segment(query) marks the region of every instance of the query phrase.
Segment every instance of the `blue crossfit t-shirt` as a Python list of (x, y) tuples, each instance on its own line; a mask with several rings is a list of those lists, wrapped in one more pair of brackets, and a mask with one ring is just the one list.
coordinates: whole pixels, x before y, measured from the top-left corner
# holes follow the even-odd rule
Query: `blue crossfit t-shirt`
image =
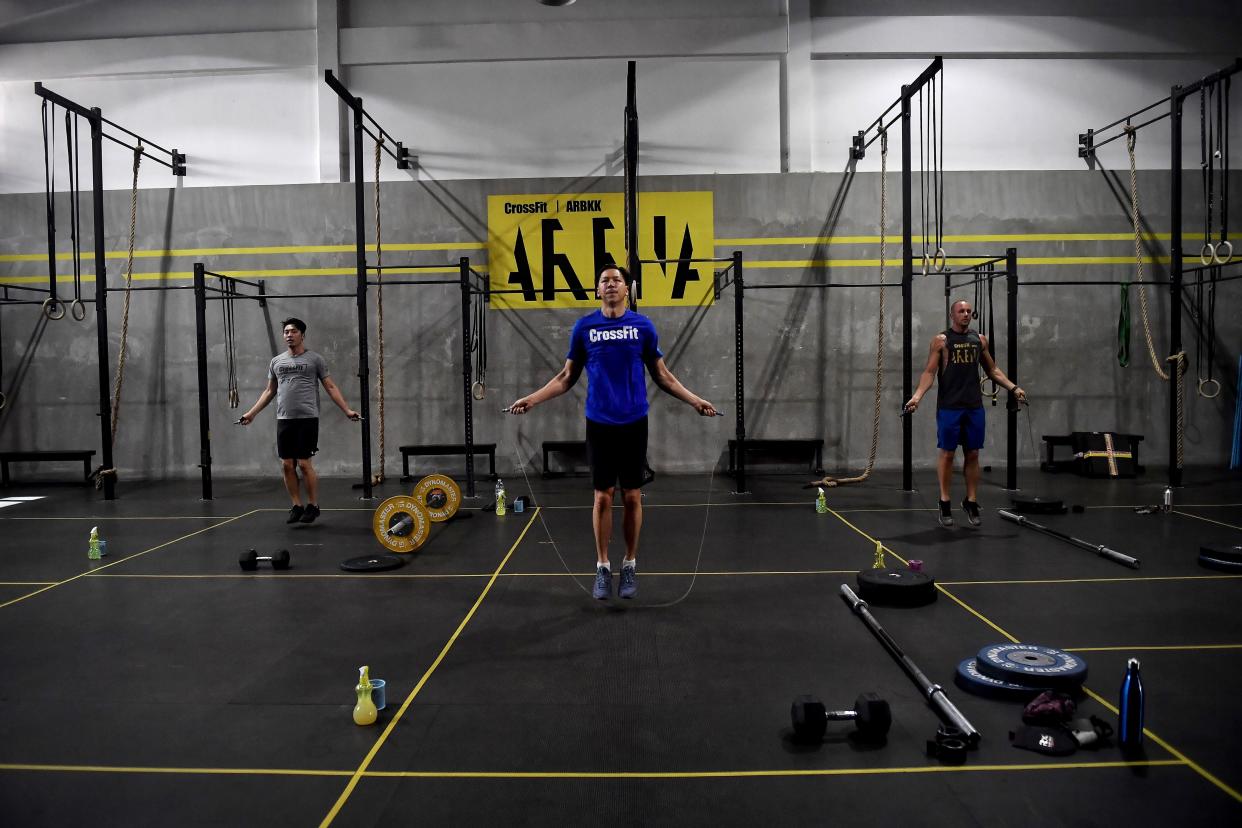
[(607, 318), (598, 310), (577, 321), (572, 332), (568, 359), (585, 366), (588, 382), (586, 417), (594, 422), (611, 425), (624, 425), (641, 419), (648, 414), (645, 375), (646, 363), (662, 357), (655, 328), (649, 318), (631, 310), (614, 319)]

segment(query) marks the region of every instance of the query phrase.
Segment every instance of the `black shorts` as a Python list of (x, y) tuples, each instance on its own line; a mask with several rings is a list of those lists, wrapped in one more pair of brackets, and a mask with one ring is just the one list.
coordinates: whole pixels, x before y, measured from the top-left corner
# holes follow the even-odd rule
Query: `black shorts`
[(277, 419), (277, 456), (282, 459), (308, 459), (318, 452), (317, 446), (319, 418), (300, 418), (296, 419)]
[(637, 489), (650, 480), (647, 462), (648, 420), (645, 416), (639, 420), (623, 425), (608, 425), (586, 420), (586, 440), (588, 457), (592, 470), (593, 488), (602, 491), (612, 488), (619, 482), (622, 489)]

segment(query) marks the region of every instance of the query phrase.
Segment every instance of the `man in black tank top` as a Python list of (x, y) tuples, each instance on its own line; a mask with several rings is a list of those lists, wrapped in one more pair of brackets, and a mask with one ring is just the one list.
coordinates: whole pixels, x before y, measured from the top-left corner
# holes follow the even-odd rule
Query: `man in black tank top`
[(934, 337), (931, 343), (928, 360), (915, 391), (905, 406), (905, 412), (913, 412), (933, 383), (938, 382), (937, 409), (939, 505), (941, 526), (952, 526), (950, 486), (956, 449), (961, 444), (964, 454), (963, 472), (966, 484), (966, 495), (962, 505), (971, 526), (980, 526), (980, 512), (977, 500), (977, 489), (980, 473), (978, 454), (984, 442), (985, 421), (980, 382), (980, 366), (985, 377), (1011, 391), (1019, 402), (1026, 402), (1026, 393), (1007, 377), (990, 356), (987, 338), (969, 328), (973, 309), (967, 300), (957, 300), (951, 307), (952, 326)]

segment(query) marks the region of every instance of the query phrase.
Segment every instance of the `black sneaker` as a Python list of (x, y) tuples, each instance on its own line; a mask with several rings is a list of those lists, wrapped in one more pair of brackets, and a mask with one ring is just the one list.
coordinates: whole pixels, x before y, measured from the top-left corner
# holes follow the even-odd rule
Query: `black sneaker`
[(980, 510), (979, 504), (975, 501), (967, 499), (963, 499), (962, 503), (962, 507), (967, 517), (968, 521), (971, 525), (976, 527), (981, 525)]
[(314, 504), (308, 504), (305, 509), (303, 514), (300, 519), (300, 522), (305, 523), (312, 523), (320, 515), (320, 509)]
[(951, 501), (939, 501), (940, 514), (939, 515), (939, 522), (942, 527), (952, 527), (954, 523), (951, 513)]
[(289, 511), (288, 517), (286, 521), (287, 524), (291, 524), (299, 522), (302, 519), (305, 511), (302, 505), (294, 505)]

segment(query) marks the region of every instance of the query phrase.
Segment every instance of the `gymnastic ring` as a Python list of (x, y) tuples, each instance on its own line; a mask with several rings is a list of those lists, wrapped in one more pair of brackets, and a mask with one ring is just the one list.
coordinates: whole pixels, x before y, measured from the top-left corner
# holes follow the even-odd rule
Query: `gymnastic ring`
[(922, 257), (921, 275), (925, 277), (930, 273), (932, 260), (932, 256), (925, 252)]
[[(1233, 246), (1231, 241), (1227, 240), (1223, 240), (1216, 245), (1213, 257), (1213, 262), (1218, 265), (1223, 265), (1229, 263), (1233, 255)], [(1222, 256), (1222, 250), (1227, 251)]]
[(42, 309), (45, 316), (50, 320), (58, 320), (64, 317), (66, 308), (64, 302), (55, 297), (50, 297), (42, 302)]
[(82, 321), (86, 318), (87, 310), (84, 302), (79, 297), (70, 304), (70, 314), (75, 321)]
[[(1200, 378), (1198, 382), (1198, 386), (1197, 390), (1199, 395), (1206, 399), (1215, 399), (1219, 394), (1221, 389), (1221, 385), (1219, 381), (1213, 378)], [(1204, 389), (1210, 385), (1215, 387), (1213, 393), (1206, 393)]]
[(937, 273), (943, 273), (947, 266), (947, 255), (943, 247), (938, 247), (932, 257), (932, 264), (933, 270)]
[(0, 392), (0, 410), (3, 410), (7, 403), (7, 396), (2, 392)]
[(471, 391), (472, 397), (476, 400), (484, 400), (486, 393), (486, 386), (484, 381), (480, 379), (474, 382), (471, 387)]
[(1210, 242), (1206, 242), (1201, 249), (1199, 256), (1200, 260), (1203, 265), (1210, 265), (1213, 263), (1215, 256), (1215, 246)]
[[(979, 384), (982, 397), (983, 396), (988, 397), (994, 401), (999, 397), (1000, 385), (990, 378), (988, 377), (981, 377)], [(992, 383), (992, 392), (985, 391), (985, 385), (990, 382)]]

